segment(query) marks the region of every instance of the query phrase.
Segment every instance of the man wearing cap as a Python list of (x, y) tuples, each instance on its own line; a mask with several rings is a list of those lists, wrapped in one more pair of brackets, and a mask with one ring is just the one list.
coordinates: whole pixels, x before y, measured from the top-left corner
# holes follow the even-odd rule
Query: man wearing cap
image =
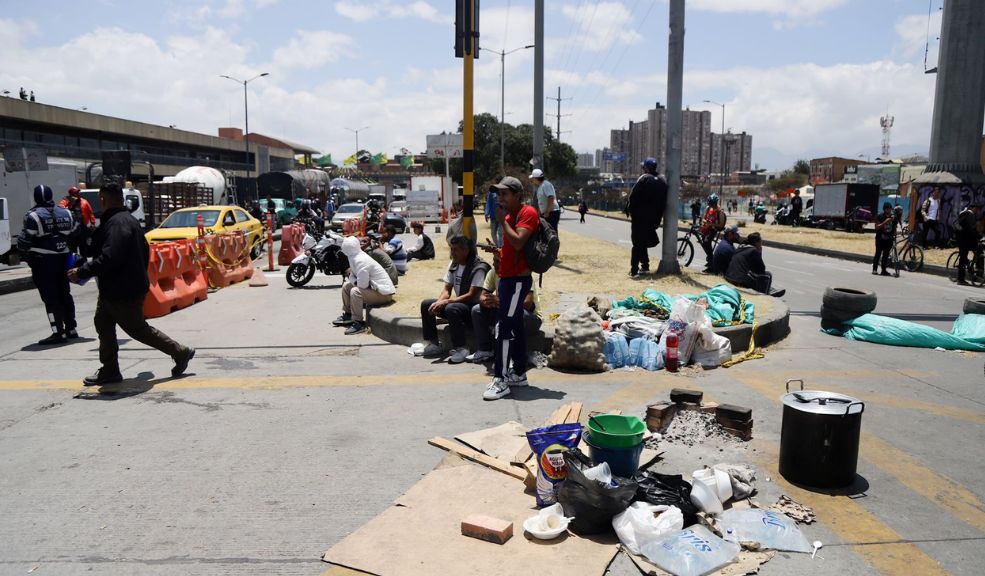
[(667, 199), (667, 183), (657, 172), (657, 163), (655, 158), (649, 157), (642, 162), (643, 173), (636, 182), (630, 194), (626, 210), (631, 220), (631, 238), (632, 244), (630, 276), (635, 277), (642, 273), (649, 273), (649, 261), (648, 248), (658, 246), (659, 239), (656, 231), (660, 226)]
[(556, 231), (558, 227), (560, 216), (560, 206), (556, 197), (556, 192), (553, 184), (544, 177), (544, 172), (540, 169), (534, 169), (530, 175), (529, 178), (535, 187), (536, 207), (540, 217), (545, 218)]
[(732, 285), (749, 288), (779, 298), (785, 294), (785, 289), (777, 289), (772, 286), (772, 274), (766, 270), (762, 255), (763, 241), (758, 231), (748, 235), (745, 246), (737, 250), (733, 256), (725, 273), (725, 277)]
[(55, 205), (52, 189), (45, 185), (37, 185), (33, 192), (35, 204), (25, 215), (22, 229), (17, 239), (17, 250), (23, 254), (30, 267), (33, 281), (44, 303), (52, 334), (38, 342), (39, 346), (63, 343), (68, 338), (77, 338), (75, 311), (75, 304), (70, 292), (69, 281), (65, 273), (68, 267), (69, 248), (68, 241), (75, 227), (70, 211)]
[(83, 256), (87, 256), (85, 246), (86, 241), (95, 227), (96, 221), (91, 205), (86, 199), (82, 198), (80, 188), (73, 186), (68, 189), (68, 195), (59, 201), (59, 206), (71, 212), (75, 226), (73, 233), (69, 240), (70, 251), (77, 252)]
[(728, 269), (729, 265), (736, 250), (735, 245), (741, 241), (738, 227), (733, 224), (726, 228), (721, 239), (716, 246), (713, 254), (712, 265), (712, 273), (719, 275), (724, 275)]

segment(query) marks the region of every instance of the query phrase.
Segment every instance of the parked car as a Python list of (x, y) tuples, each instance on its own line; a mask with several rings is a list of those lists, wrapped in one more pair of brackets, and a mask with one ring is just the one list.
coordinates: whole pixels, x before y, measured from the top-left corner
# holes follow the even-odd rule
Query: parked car
[(364, 204), (360, 203), (347, 203), (338, 207), (334, 216), (330, 224), (330, 228), (334, 230), (341, 231), (346, 220), (353, 219), (362, 220), (364, 216)]
[(389, 205), (388, 212), (392, 213), (399, 216), (404, 217), (406, 210), (408, 204), (406, 200), (395, 200)]
[(193, 240), (198, 237), (197, 216), (202, 215), (206, 234), (226, 233), (243, 231), (247, 235), (251, 258), (257, 258), (262, 248), (263, 240), (263, 227), (260, 222), (238, 206), (223, 206), (214, 205), (180, 209), (171, 213), (158, 227), (145, 233), (145, 237), (149, 243), (163, 242), (179, 240)]
[[(293, 221), (297, 214), (297, 209), (292, 201), (282, 198), (272, 198), (275, 205), (275, 228), (279, 228), (286, 225), (290, 225)], [(264, 208), (266, 203), (262, 203)]]

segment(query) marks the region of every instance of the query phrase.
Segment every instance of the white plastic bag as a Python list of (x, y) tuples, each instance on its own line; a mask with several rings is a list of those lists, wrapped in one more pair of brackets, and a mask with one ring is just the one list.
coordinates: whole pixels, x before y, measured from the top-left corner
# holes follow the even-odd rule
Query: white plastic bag
[(726, 540), (737, 543), (749, 541), (757, 542), (764, 548), (786, 551), (807, 553), (812, 551), (812, 547), (794, 520), (779, 512), (763, 509), (731, 509), (722, 513), (720, 517), (720, 528)]
[(711, 368), (719, 366), (732, 358), (731, 341), (726, 337), (713, 333), (709, 329), (707, 333), (702, 329), (698, 344), (694, 349), (692, 358), (694, 362), (699, 364), (705, 368)]
[(702, 576), (731, 563), (740, 552), (740, 545), (731, 542), (727, 542), (716, 536), (703, 526), (696, 524), (684, 530), (669, 534), (653, 542), (649, 542), (641, 546), (641, 551), (650, 561), (663, 570), (677, 576)]
[[(623, 512), (615, 516), (612, 521), (612, 525), (622, 544), (633, 554), (640, 554), (642, 545), (655, 541), (665, 535), (683, 528), (683, 514), (677, 507), (664, 505), (654, 505), (643, 502), (634, 502)], [(660, 513), (658, 517), (654, 515)]]

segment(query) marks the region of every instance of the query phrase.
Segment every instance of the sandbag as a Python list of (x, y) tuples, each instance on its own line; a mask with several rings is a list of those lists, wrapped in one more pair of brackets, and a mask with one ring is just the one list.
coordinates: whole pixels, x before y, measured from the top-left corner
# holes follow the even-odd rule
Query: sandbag
[(830, 329), (825, 331), (831, 334), (844, 336), (848, 339), (897, 346), (927, 348), (940, 348), (952, 350), (985, 351), (985, 345), (964, 339), (949, 333), (927, 326), (894, 318), (871, 314), (866, 314), (843, 324), (843, 330)]
[(981, 344), (985, 344), (985, 314), (963, 314), (956, 319), (952, 329), (951, 334), (966, 341)]
[(606, 370), (605, 347), (605, 340), (601, 326), (602, 319), (587, 305), (582, 304), (564, 312), (556, 321), (555, 335), (551, 354), (548, 360), (548, 365), (553, 368), (563, 368), (599, 372)]

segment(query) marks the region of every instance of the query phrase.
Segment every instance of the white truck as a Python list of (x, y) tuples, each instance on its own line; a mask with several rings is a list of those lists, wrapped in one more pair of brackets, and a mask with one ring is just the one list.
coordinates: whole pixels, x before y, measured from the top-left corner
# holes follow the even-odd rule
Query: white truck
[(187, 183), (197, 183), (206, 188), (211, 188), (213, 192), (212, 204), (217, 205), (227, 205), (236, 203), (233, 177), (223, 171), (211, 167), (201, 166), (193, 166), (182, 170), (174, 176), (164, 177), (162, 183), (176, 182)]
[(458, 198), (457, 188), (450, 177), (436, 176), (412, 176), (410, 182), (410, 186), (406, 193), (406, 200), (407, 204), (404, 218), (409, 221), (440, 222), (443, 210), (451, 211)]
[(33, 189), (38, 185), (43, 184), (52, 188), (56, 202), (67, 195), (67, 190), (81, 181), (79, 168), (75, 163), (52, 160), (48, 160), (46, 170), (8, 172), (6, 161), (0, 158), (0, 198), (4, 199), (3, 203), (8, 217), (10, 243), (0, 246), (0, 261), (7, 263), (16, 263), (15, 249), (16, 245), (15, 239), (22, 229), (24, 216), (28, 210), (34, 206)]

